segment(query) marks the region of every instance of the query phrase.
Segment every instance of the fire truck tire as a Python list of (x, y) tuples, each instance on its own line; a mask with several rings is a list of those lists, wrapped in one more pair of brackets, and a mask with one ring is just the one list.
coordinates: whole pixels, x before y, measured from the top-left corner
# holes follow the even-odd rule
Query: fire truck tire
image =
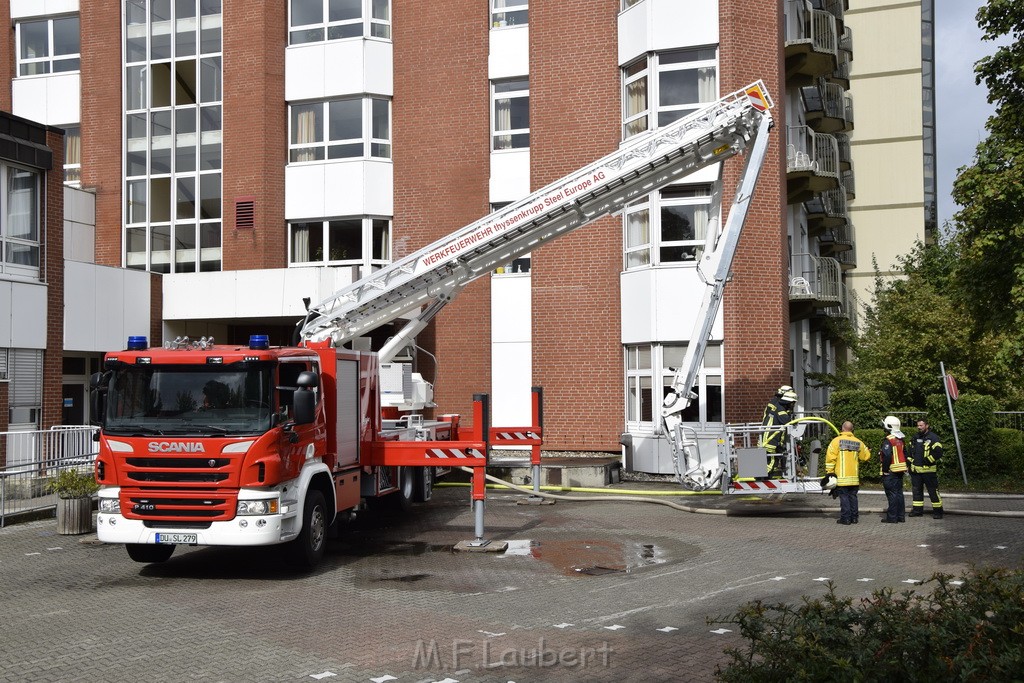
[(176, 546), (172, 545), (136, 544), (126, 544), (126, 549), (131, 559), (140, 563), (161, 563), (169, 559), (173, 553)]
[(414, 475), (414, 502), (426, 502), (431, 499), (435, 475), (433, 467), (418, 467), (413, 469)]
[(315, 489), (310, 489), (306, 495), (303, 511), (303, 519), (302, 528), (297, 538), (290, 542), (289, 550), (291, 563), (296, 567), (303, 569), (312, 569), (319, 563), (323, 556), (325, 551), (327, 528), (327, 514), (325, 501), (321, 492)]

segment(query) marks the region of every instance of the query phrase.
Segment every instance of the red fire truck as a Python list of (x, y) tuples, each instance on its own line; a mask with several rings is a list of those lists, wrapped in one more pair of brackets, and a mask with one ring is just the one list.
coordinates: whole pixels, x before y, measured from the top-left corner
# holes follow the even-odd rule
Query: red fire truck
[[(747, 151), (747, 163), (724, 229), (710, 229), (703, 266), (709, 286), (701, 319), (713, 319), (768, 140), (770, 99), (762, 84), (757, 82), (660, 129), (632, 138), (611, 154), (345, 288), (309, 309), (294, 347), (270, 347), (266, 336), (254, 335), (247, 345), (224, 345), (209, 339), (179, 339), (151, 349), (144, 337), (130, 337), (126, 350), (106, 354), (103, 371), (93, 378), (93, 411), (101, 426), (96, 475), (99, 485), (98, 538), (104, 542), (125, 544), (131, 558), (142, 563), (168, 560), (177, 544), (250, 546), (283, 544), (296, 564), (311, 568), (322, 558), (327, 530), (336, 518), (375, 503), (402, 506), (429, 499), (435, 473), (456, 465), (472, 467), (477, 545), (487, 545), (483, 538), (484, 474), (490, 441), (533, 447), (538, 469), (541, 432), (535, 398), (534, 426), (491, 430), (486, 395), (477, 395), (469, 431), (454, 414), (429, 421), (417, 413), (385, 420), (381, 409), (433, 407), (431, 387), (408, 369), (390, 363), (467, 283), (690, 173)], [(673, 423), (690, 399), (694, 373), (686, 371), (677, 378), (672, 405), (665, 408), (666, 433), (686, 447)], [(353, 340), (394, 321), (403, 325), (376, 353), (344, 348)], [(687, 364), (697, 368), (708, 336), (708, 323), (698, 323)], [(402, 388), (381, 387), (383, 366)]]

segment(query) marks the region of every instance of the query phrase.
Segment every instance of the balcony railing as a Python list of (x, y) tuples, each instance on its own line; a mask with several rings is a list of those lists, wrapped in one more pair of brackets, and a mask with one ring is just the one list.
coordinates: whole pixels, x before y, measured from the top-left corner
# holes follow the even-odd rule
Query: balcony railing
[(811, 199), (813, 194), (839, 187), (839, 174), (838, 145), (834, 136), (822, 133), (816, 133), (808, 126), (794, 126), (788, 128), (787, 163), (787, 202), (791, 204), (804, 202)]
[(830, 12), (820, 9), (813, 9), (810, 2), (806, 0), (788, 0), (786, 6), (786, 19), (785, 49), (787, 77), (803, 76), (810, 77), (822, 76), (833, 72), (838, 64), (838, 34), (835, 16)]
[(824, 312), (830, 317), (837, 318), (844, 318), (848, 320), (855, 335), (859, 328), (858, 311), (859, 299), (855, 291), (845, 284), (840, 283), (841, 297), (839, 305), (826, 308)]
[(790, 281), (790, 301), (808, 301), (819, 307), (826, 307), (840, 304), (842, 295), (841, 269), (836, 259), (806, 254), (793, 254)]
[(835, 136), (837, 142), (839, 158), (839, 166), (841, 171), (849, 171), (852, 167), (852, 154), (849, 136), (844, 133), (836, 133)]
[(852, 249), (854, 245), (854, 233), (852, 225), (847, 222), (844, 222), (828, 229), (818, 238), (822, 251), (834, 254), (847, 251)]
[(828, 82), (820, 77), (815, 85), (805, 86), (800, 89), (804, 107), (806, 121), (816, 132), (831, 133), (852, 129), (852, 100), (846, 90), (838, 84)]
[(842, 271), (846, 271), (851, 270), (857, 267), (856, 248), (855, 241), (849, 249), (836, 253), (835, 257), (839, 264)]
[(847, 199), (852, 200), (856, 198), (855, 175), (852, 169), (841, 172), (841, 185), (845, 190)]

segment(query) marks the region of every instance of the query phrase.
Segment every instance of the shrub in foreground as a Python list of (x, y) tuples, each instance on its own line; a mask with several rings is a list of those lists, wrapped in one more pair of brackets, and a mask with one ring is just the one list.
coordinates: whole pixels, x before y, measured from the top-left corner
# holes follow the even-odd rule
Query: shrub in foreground
[(729, 617), (709, 619), (709, 623), (735, 625), (748, 644), (743, 648), (727, 648), (728, 664), (715, 670), (718, 680), (731, 682), (768, 681), (845, 681), (856, 682), (897, 681), (908, 682), (1021, 680), (1024, 662), (1024, 571), (992, 568), (975, 570), (956, 579), (948, 574), (935, 574), (924, 585), (933, 584), (930, 592), (908, 590), (897, 593), (888, 587), (874, 592), (870, 598), (858, 599), (838, 596), (832, 583), (822, 598), (803, 598), (800, 605), (749, 603)]

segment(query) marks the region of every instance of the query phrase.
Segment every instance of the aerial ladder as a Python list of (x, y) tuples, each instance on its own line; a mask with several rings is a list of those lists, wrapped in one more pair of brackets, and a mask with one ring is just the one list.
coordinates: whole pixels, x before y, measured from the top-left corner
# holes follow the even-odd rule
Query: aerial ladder
[(342, 289), (311, 307), (298, 328), (299, 340), (307, 343), (328, 341), (338, 347), (400, 317), (406, 322), (377, 353), (382, 364), (392, 361), (465, 286), (495, 269), (599, 218), (620, 212), (626, 205), (699, 170), (745, 152), (745, 165), (725, 224), (719, 229), (723, 163), (714, 191), (707, 241), (696, 270), (705, 285), (703, 301), (683, 360), (662, 407), (663, 428), (672, 446), (678, 480), (689, 488), (704, 489), (720, 483), (724, 469), (717, 454), (702, 458), (693, 439), (686, 436), (679, 416), (695, 397), (692, 390), (721, 300), (746, 214), (768, 148), (772, 101), (762, 81), (757, 81), (664, 127), (634, 137), (608, 155)]

